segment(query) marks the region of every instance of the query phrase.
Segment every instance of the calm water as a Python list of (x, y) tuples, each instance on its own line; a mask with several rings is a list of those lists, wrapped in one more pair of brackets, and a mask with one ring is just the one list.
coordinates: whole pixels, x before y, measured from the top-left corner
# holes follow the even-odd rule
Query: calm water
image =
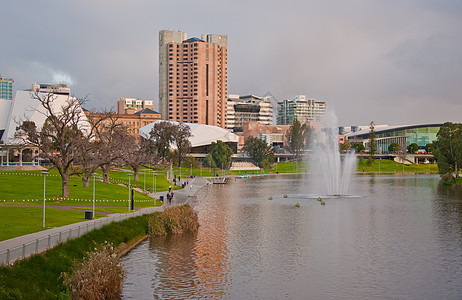
[[(189, 298), (236, 299), (462, 299), (462, 201), (441, 195), (437, 191), (438, 176), (421, 175), (417, 176), (358, 176), (354, 178), (353, 194), (363, 196), (356, 198), (327, 199), (324, 207), (314, 199), (306, 199), (296, 196), (308, 193), (305, 178), (285, 176), (237, 181), (224, 185), (210, 185), (204, 189), (197, 204), (201, 226), (197, 235), (170, 239), (154, 239), (144, 242), (122, 260), (127, 274), (123, 289), (123, 299), (180, 299)], [(300, 202), (301, 208), (293, 207), (296, 202)], [(282, 194), (289, 194), (290, 198), (283, 198)]]

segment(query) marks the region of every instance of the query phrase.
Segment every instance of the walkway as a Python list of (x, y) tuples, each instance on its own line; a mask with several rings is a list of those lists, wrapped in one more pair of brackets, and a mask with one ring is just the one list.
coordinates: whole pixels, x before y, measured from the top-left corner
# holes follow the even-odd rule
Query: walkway
[[(89, 220), (64, 226), (41, 231), (14, 238), (0, 242), (0, 265), (8, 265), (19, 259), (25, 258), (37, 253), (45, 251), (67, 240), (79, 237), (94, 229), (96, 229), (115, 221), (121, 221), (133, 217), (152, 213), (163, 210), (163, 207), (152, 207), (142, 208), (138, 211), (130, 213), (116, 213), (104, 218)], [(208, 179), (203, 177), (197, 177), (195, 178), (189, 178), (183, 181), (188, 181), (190, 184), (183, 189), (174, 191), (174, 195), (173, 204), (187, 204), (194, 198), (198, 190), (208, 184)], [(150, 193), (149, 196), (158, 198), (163, 195), (165, 200), (167, 192)]]

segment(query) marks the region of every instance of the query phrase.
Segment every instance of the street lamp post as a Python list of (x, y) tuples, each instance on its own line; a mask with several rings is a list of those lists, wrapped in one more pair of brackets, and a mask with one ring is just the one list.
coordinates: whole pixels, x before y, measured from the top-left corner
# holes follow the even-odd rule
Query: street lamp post
[(156, 205), (156, 200), (155, 196), (156, 192), (156, 182), (157, 174), (154, 173), (154, 169), (153, 171), (153, 182), (154, 198), (153, 196), (154, 200), (154, 205)]
[(192, 177), (192, 163), (190, 166), (190, 177)]
[(128, 192), (128, 212), (130, 212), (130, 198), (131, 194), (130, 183), (130, 179), (132, 174), (130, 172), (128, 175), (129, 179)]
[(45, 172), (41, 172), (44, 176), (43, 175), (44, 180), (43, 193), (43, 220), (42, 227), (45, 227), (45, 207), (46, 195), (45, 197), (46, 193), (46, 175), (49, 173), (44, 171)]
[(95, 177), (96, 173), (92, 173), (91, 175), (93, 175), (93, 203), (92, 218), (96, 217), (95, 216)]

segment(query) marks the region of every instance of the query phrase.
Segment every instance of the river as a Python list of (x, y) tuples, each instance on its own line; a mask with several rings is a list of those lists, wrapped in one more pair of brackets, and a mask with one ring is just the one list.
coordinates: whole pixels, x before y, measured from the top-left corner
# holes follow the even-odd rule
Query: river
[(123, 258), (126, 277), (123, 287), (123, 299), (183, 299), (187, 298), (232, 299), (462, 299), (462, 200), (439, 193), (437, 188), (439, 177), (435, 175), (408, 175), (354, 176), (351, 189), (356, 197), (325, 199), (326, 205), (322, 205), (315, 199), (308, 199), (302, 195), (309, 194), (305, 175), (280, 175), (271, 177), (232, 181), (225, 185), (209, 185), (200, 191), (196, 208), (199, 214), (200, 230), (194, 235), (145, 241)]

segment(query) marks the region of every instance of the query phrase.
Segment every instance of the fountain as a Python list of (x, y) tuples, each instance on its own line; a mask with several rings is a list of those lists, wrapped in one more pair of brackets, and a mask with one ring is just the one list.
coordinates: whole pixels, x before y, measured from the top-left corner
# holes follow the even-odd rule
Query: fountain
[(335, 196), (348, 196), (350, 185), (350, 180), (355, 168), (356, 158), (354, 152), (352, 151), (341, 157), (339, 147), (337, 117), (333, 112), (326, 112), (326, 113), (318, 128), (314, 129), (311, 138), (310, 149), (308, 157), (309, 171), (310, 174), (309, 179), (310, 194), (322, 195), (330, 197)]

